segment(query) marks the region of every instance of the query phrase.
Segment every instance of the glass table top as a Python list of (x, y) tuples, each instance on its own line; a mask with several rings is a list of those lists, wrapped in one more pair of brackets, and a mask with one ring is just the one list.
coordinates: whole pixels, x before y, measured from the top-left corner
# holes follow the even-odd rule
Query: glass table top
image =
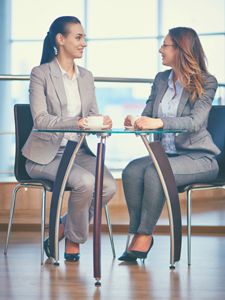
[(150, 134), (155, 134), (174, 133), (181, 133), (186, 131), (184, 130), (170, 130), (164, 129), (144, 130), (139, 130), (132, 128), (134, 127), (131, 127), (127, 128), (122, 128), (102, 129), (86, 129), (54, 129), (34, 129), (32, 130), (36, 132), (61, 133), (77, 133), (94, 134), (98, 134), (96, 133), (103, 134), (145, 134), (143, 135)]

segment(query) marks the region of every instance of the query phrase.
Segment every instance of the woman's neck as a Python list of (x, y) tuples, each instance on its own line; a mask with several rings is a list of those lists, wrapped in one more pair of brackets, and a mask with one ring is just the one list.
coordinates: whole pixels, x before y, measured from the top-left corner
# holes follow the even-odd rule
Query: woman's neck
[(75, 64), (73, 59), (69, 59), (64, 57), (63, 58), (59, 55), (57, 55), (57, 59), (60, 65), (67, 73), (71, 78), (74, 75), (75, 71), (74, 64)]
[(178, 76), (176, 71), (173, 69), (173, 80), (174, 84), (178, 79)]

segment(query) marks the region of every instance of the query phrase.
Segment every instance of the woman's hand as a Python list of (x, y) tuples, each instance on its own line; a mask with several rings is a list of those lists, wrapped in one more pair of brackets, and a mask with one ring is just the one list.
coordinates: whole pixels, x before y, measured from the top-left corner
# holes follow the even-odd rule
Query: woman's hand
[(159, 118), (152, 118), (143, 116), (141, 117), (135, 121), (135, 125), (134, 123), (135, 128), (143, 130), (150, 129), (156, 129), (163, 128), (163, 123), (161, 119)]
[(132, 126), (131, 122), (131, 118), (132, 116), (131, 115), (127, 115), (124, 121), (124, 126)]
[(85, 126), (87, 126), (86, 118), (80, 118), (78, 122), (78, 127), (81, 128), (85, 128)]
[(103, 125), (107, 125), (107, 126), (110, 130), (112, 127), (112, 120), (108, 115), (104, 115), (103, 118)]

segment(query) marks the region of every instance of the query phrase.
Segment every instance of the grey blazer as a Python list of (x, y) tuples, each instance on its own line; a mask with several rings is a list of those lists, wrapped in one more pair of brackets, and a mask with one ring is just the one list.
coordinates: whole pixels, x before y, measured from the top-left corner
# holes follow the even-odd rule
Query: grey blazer
[[(193, 102), (189, 99), (190, 95), (184, 88), (178, 107), (177, 117), (165, 117), (161, 118), (165, 129), (183, 129), (188, 131), (184, 133), (177, 134), (175, 138), (175, 145), (178, 152), (183, 153), (187, 153), (191, 156), (197, 156), (204, 152), (214, 155), (220, 154), (220, 150), (218, 148), (213, 142), (210, 134), (207, 130), (208, 115), (211, 108), (217, 87), (217, 83), (216, 78), (208, 74), (204, 74), (204, 82), (205, 94)], [(158, 117), (159, 104), (168, 87), (168, 78), (171, 70), (166, 70), (168, 71), (161, 72), (156, 75), (152, 88), (151, 93), (142, 114), (143, 116)]]
[[(29, 91), (30, 97), (29, 97), (32, 115), (35, 129), (42, 129), (46, 128), (51, 129), (74, 129), (78, 128), (78, 121), (80, 117), (67, 117), (67, 100), (60, 68), (55, 59), (52, 62), (44, 64), (34, 68), (31, 73)], [(53, 160), (60, 146), (63, 137), (63, 133), (45, 133), (31, 132), (29, 137), (22, 150), (23, 155), (27, 158), (37, 163), (46, 164)], [(92, 74), (87, 70), (79, 66), (78, 86), (81, 99), (82, 117), (85, 117), (89, 115), (98, 114), (98, 109), (95, 96), (94, 80)], [(84, 146), (89, 150), (89, 149), (85, 140)]]

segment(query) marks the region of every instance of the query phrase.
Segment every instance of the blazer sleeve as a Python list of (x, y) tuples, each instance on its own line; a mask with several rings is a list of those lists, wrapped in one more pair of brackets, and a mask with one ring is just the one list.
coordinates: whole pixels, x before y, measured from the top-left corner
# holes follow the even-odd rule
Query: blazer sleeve
[(95, 89), (94, 78), (91, 72), (89, 70), (88, 72), (90, 85), (91, 87), (91, 104), (86, 114), (84, 115), (97, 115), (99, 114), (99, 110), (97, 102), (96, 97)]
[(211, 108), (212, 104), (217, 88), (218, 84), (216, 78), (211, 75), (205, 75), (204, 94), (198, 98), (192, 104), (191, 100), (188, 100), (187, 104), (190, 108), (187, 109), (187, 113), (189, 110), (189, 114), (184, 114), (179, 117), (165, 117), (161, 118), (164, 124), (163, 129), (178, 129), (187, 130), (190, 132), (196, 132), (200, 130), (206, 123), (207, 126), (208, 115)]
[(152, 117), (153, 109), (153, 107), (157, 92), (157, 89), (156, 88), (159, 75), (159, 73), (158, 73), (155, 78), (152, 85), (150, 95), (146, 103), (146, 105), (141, 115), (144, 116)]

